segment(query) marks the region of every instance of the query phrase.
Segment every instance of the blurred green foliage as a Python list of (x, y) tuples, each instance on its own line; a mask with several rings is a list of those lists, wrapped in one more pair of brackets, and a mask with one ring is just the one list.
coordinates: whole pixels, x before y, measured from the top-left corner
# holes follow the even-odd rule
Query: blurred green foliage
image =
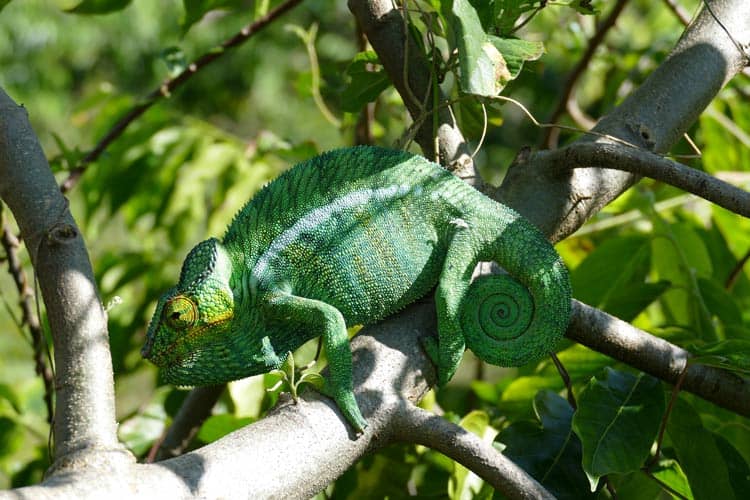
[[(158, 385), (155, 369), (140, 359), (139, 351), (156, 296), (174, 282), (185, 254), (197, 240), (220, 234), (235, 212), (265, 183), (296, 162), (333, 147), (351, 145), (361, 106), (375, 101), (371, 132), (377, 144), (392, 145), (408, 126), (405, 110), (373, 53), (362, 50), (354, 23), (343, 2), (308, 0), (245, 44), (228, 52), (134, 122), (87, 171), (69, 196), (73, 212), (85, 234), (104, 304), (110, 303), (109, 323), (121, 440), (139, 457), (145, 456), (179, 409), (186, 392)], [(658, 462), (647, 463), (656, 432), (665, 417), (672, 388), (580, 345), (565, 345), (558, 356), (570, 375), (579, 406), (575, 412), (566, 401), (564, 384), (551, 361), (511, 370), (480, 365), (469, 353), (453, 383), (422, 403), (427, 408), (439, 405), (449, 419), (490, 440), (561, 498), (606, 497), (611, 487), (623, 498), (710, 498), (713, 493), (749, 499), (750, 421), (689, 395), (680, 395), (673, 406)], [(59, 179), (141, 98), (277, 3), (269, 1), (17, 0), (0, 4), (0, 85), (18, 102), (24, 104)], [(694, 361), (746, 373), (750, 370), (750, 285), (747, 272), (735, 266), (750, 248), (750, 222), (659, 182), (643, 180), (557, 247), (571, 269), (575, 297), (700, 354)], [(563, 81), (583, 52), (607, 1), (550, 2), (514, 1), (409, 1), (410, 26), (434, 61), (436, 82), (455, 102), (455, 113), (466, 136), (477, 142), (484, 126), (480, 101), (486, 104), (489, 128), (476, 160), (486, 177), (496, 183), (520, 147), (538, 142), (542, 133), (514, 106), (476, 98), (498, 90), (525, 103), (541, 121), (555, 107)], [(0, 321), (0, 488), (36, 483), (48, 464), (48, 433), (41, 381), (35, 375), (28, 333), (17, 327), (16, 291), (7, 273), (0, 278), (3, 307)], [(575, 97), (585, 114), (600, 118), (643, 81), (673, 46), (683, 28), (662, 3), (631, 1), (580, 80)], [(326, 490), (329, 498), (376, 498), (412, 495), (488, 499), (493, 493), (477, 476), (428, 448), (403, 445), (364, 458)], [(748, 187), (750, 110), (747, 104), (748, 81), (740, 76), (723, 91), (690, 132), (704, 154), (691, 165)], [(193, 442), (198, 447), (262, 417), (279, 395), (272, 374), (232, 383)], [(286, 25), (308, 29), (317, 22), (315, 47), (321, 82), (315, 90), (307, 48)], [(313, 99), (316, 91), (341, 126), (331, 125)], [(295, 353), (300, 367), (315, 356), (313, 343)], [(517, 32), (512, 27), (533, 14), (533, 19)], [(672, 152), (690, 152), (682, 142)], [(576, 135), (564, 130), (562, 142)]]

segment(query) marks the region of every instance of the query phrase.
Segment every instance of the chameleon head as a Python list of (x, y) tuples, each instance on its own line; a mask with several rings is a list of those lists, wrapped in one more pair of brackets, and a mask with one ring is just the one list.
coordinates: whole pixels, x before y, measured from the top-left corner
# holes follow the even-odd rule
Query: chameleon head
[(178, 284), (161, 296), (148, 329), (146, 342), (141, 352), (143, 357), (150, 360), (162, 369), (162, 378), (167, 382), (182, 385), (202, 385), (223, 382), (220, 366), (223, 358), (230, 356), (231, 344), (228, 340), (234, 316), (234, 300), (229, 281), (231, 274), (231, 262), (225, 248), (215, 239), (209, 239), (197, 245), (188, 255), (184, 263)]

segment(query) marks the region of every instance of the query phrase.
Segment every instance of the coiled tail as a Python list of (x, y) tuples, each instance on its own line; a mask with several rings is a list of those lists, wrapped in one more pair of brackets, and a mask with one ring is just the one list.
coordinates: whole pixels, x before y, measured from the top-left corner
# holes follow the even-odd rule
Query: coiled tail
[(495, 260), (510, 273), (480, 277), (472, 282), (461, 304), (461, 319), (466, 346), (482, 359), (492, 364), (503, 366), (519, 366), (541, 358), (554, 350), (564, 334), (569, 321), (571, 295), (568, 272), (558, 255), (538, 230), (525, 220), (519, 218), (504, 231), (501, 239), (495, 243)]

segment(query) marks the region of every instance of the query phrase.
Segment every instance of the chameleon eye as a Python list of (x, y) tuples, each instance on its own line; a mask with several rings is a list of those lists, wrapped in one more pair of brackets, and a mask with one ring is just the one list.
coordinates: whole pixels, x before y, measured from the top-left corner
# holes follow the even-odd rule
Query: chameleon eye
[(169, 300), (165, 305), (163, 311), (163, 319), (168, 327), (179, 330), (192, 326), (197, 321), (198, 317), (197, 305), (190, 299), (184, 296), (178, 296)]

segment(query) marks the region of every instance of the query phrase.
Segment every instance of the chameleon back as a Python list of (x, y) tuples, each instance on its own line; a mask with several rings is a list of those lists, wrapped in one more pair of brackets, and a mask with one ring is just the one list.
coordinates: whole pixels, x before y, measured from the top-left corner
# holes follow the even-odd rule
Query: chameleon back
[[(461, 209), (451, 206), (473, 190), (440, 167), (420, 157), (401, 152), (369, 147), (361, 147), (327, 153), (295, 167), (268, 185), (246, 205), (229, 228), (223, 243), (230, 253), (244, 255), (244, 273), (242, 279), (251, 283), (250, 289), (265, 290), (280, 288), (289, 293), (326, 302), (340, 309), (348, 325), (371, 323), (389, 315), (427, 293), (437, 282), (448, 245), (452, 219), (459, 216)], [(253, 241), (252, 247), (247, 249), (247, 240)]]

